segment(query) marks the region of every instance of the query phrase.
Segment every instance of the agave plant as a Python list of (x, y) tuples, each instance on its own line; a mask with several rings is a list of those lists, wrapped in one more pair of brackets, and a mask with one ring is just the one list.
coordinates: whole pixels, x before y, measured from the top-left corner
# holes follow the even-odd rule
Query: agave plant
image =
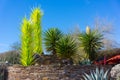
[(100, 50), (102, 46), (102, 43), (103, 35), (98, 32), (97, 30), (92, 30), (92, 32), (88, 26), (86, 29), (86, 32), (80, 34), (79, 37), (80, 43), (80, 47), (84, 49), (82, 50), (86, 51), (84, 52), (87, 53), (89, 59), (92, 61), (96, 58), (97, 54), (96, 54), (98, 50)]
[(43, 37), (44, 41), (44, 44), (47, 51), (53, 53), (51, 54), (56, 55), (56, 46), (59, 40), (62, 36), (62, 32), (58, 29), (56, 28), (52, 28), (48, 29), (45, 33), (44, 31), (44, 39)]
[(79, 63), (79, 64), (84, 65), (91, 65), (93, 63), (88, 59), (86, 59), (80, 62)]
[(110, 70), (108, 70), (105, 72), (103, 68), (99, 70), (100, 69), (96, 68), (96, 71), (92, 71), (91, 70), (90, 75), (85, 73), (84, 74), (83, 76), (84, 80), (108, 80), (108, 71)]
[(58, 56), (62, 57), (63, 58), (70, 58), (76, 53), (77, 49), (77, 47), (74, 39), (69, 35), (66, 35), (62, 37), (59, 41), (56, 48)]

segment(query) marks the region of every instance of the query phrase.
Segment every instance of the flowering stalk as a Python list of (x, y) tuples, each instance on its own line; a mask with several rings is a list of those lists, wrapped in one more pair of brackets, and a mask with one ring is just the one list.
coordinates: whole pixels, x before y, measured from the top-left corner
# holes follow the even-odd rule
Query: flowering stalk
[(86, 29), (86, 33), (89, 35), (91, 31), (89, 26), (87, 26)]

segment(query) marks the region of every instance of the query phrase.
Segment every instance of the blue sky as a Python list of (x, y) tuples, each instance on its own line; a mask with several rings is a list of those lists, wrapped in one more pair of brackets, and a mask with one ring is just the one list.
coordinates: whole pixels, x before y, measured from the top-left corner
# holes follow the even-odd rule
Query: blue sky
[(113, 26), (113, 30), (112, 31), (114, 35), (113, 37), (119, 44), (120, 40), (119, 36), (120, 32), (120, 10), (120, 0), (0, 0), (0, 52), (3, 52), (9, 50), (11, 44), (17, 41), (19, 41), (20, 33), (20, 28), (21, 22), (24, 16), (30, 17), (29, 16), (29, 15), (33, 7), (40, 6), (44, 13), (44, 15), (42, 19), (42, 27), (43, 31), (46, 30), (51, 27), (57, 27), (63, 31), (64, 32), (68, 32), (74, 29), (75, 27), (75, 26), (79, 25), (80, 30), (85, 30), (85, 27), (88, 25), (92, 27), (94, 23), (94, 21), (97, 17), (102, 18), (108, 20), (108, 22), (112, 22)]

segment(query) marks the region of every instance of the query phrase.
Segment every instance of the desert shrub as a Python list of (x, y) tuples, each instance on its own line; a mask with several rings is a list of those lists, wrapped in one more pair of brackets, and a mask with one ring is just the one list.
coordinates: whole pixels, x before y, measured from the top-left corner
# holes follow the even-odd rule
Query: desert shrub
[(5, 52), (1, 54), (0, 55), (0, 62), (1, 62), (5, 63), (7, 60), (9, 64), (19, 64), (19, 60), (20, 56), (18, 51), (7, 51), (9, 52)]
[(87, 56), (84, 51), (80, 46), (79, 35), (81, 32), (80, 32), (78, 27), (74, 28), (76, 29), (71, 29), (73, 30), (70, 34), (71, 36), (75, 41), (77, 48), (76, 54), (72, 56), (72, 57), (74, 64), (78, 64), (87, 59), (89, 59), (85, 56)]
[(14, 42), (14, 43), (10, 45), (11, 50), (18, 51), (20, 51), (21, 45), (21, 43), (19, 42)]

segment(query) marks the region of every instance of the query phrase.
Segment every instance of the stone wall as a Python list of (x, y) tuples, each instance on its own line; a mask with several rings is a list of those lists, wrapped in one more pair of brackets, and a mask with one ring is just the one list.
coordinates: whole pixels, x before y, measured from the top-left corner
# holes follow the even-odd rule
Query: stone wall
[(8, 67), (8, 80), (83, 80), (81, 79), (84, 72), (89, 73), (90, 70), (95, 70), (96, 68), (97, 67), (101, 68), (102, 67), (106, 70), (109, 69), (113, 68), (112, 67), (111, 65), (101, 66), (95, 66), (96, 65), (89, 66), (83, 66), (77, 65), (79, 66), (75, 65), (77, 66), (67, 66), (61, 67), (57, 65), (43, 65), (39, 66), (34, 66), (26, 67), (18, 66), (14, 66)]

